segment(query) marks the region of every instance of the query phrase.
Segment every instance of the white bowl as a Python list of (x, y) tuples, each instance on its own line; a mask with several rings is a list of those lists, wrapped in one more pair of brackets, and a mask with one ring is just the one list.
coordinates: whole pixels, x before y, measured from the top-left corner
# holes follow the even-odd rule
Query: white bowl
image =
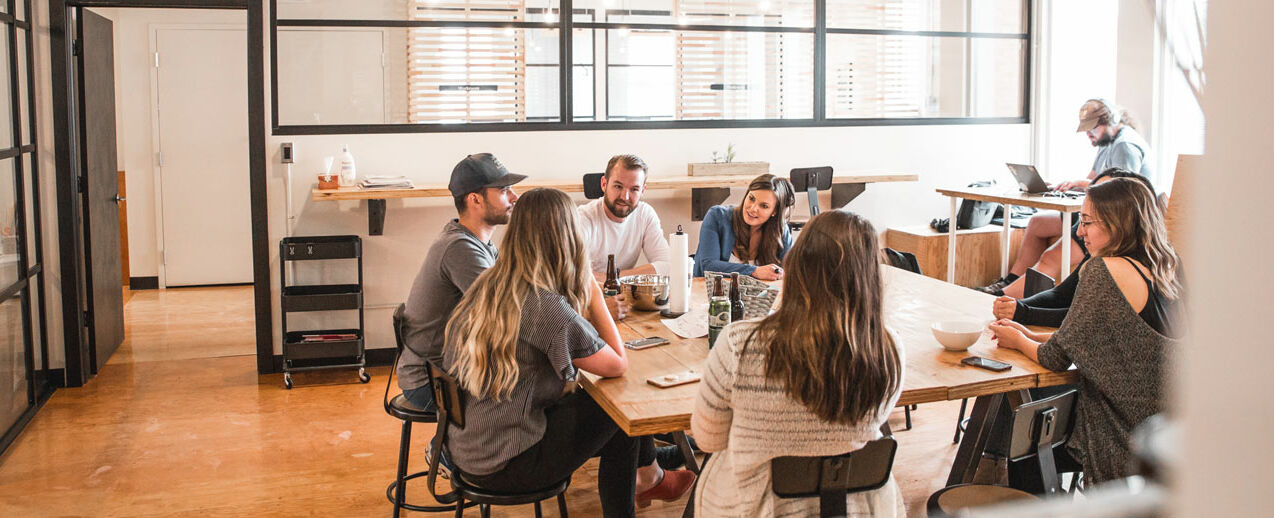
[(953, 320), (934, 323), (931, 328), (933, 334), (942, 347), (950, 351), (965, 351), (978, 341), (985, 327), (982, 322), (967, 320)]

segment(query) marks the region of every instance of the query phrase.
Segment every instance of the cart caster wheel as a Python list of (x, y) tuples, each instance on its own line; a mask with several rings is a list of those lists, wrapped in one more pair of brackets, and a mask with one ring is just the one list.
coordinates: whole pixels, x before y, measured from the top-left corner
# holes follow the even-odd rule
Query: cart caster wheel
[(284, 382), (285, 388), (289, 390), (293, 388), (294, 385), (291, 377), (290, 374), (285, 374)]
[(366, 373), (365, 369), (359, 368), (359, 378), (360, 382), (365, 384), (370, 382), (371, 376)]

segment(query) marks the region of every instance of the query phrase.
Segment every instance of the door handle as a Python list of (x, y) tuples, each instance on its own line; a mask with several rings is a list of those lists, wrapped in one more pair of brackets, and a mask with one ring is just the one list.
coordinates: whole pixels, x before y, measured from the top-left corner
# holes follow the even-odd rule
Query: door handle
[(119, 196), (118, 194), (114, 197), (113, 201), (118, 204), (118, 203), (126, 201), (126, 197)]

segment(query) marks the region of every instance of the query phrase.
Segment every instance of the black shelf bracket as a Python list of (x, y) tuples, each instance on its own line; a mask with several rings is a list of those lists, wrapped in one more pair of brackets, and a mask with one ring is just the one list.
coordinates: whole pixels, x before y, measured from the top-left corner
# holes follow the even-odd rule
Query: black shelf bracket
[(832, 189), (832, 207), (835, 209), (841, 209), (860, 195), (866, 190), (866, 183), (846, 183), (844, 184), (833, 184)]
[(702, 221), (708, 210), (713, 206), (723, 203), (728, 197), (730, 193), (730, 188), (726, 187), (714, 187), (710, 188), (692, 188), (691, 193), (692, 197), (691, 210), (692, 221)]
[(385, 217), (386, 213), (386, 199), (368, 199), (368, 213), (369, 235), (376, 236), (383, 235)]

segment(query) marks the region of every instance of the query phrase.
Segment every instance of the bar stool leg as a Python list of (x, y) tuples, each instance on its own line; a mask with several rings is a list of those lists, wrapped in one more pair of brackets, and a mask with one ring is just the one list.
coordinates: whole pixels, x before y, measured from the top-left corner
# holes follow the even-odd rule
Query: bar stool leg
[(559, 514), (561, 518), (566, 518), (568, 514), (567, 509), (564, 493), (559, 493), (557, 496), (557, 501), (559, 509)]
[(464, 513), (465, 505), (465, 500), (462, 494), (458, 499), (456, 503), (455, 514), (455, 518), (462, 518)]
[(480, 507), (480, 514), (481, 518), (491, 518), (491, 506), (486, 504), (482, 504), (478, 507)]
[(535, 517), (538, 518), (543, 518), (541, 504), (538, 500), (534, 504)]
[(403, 420), (400, 441), (400, 449), (397, 470), (395, 493), (395, 501), (393, 513), (393, 518), (398, 518), (405, 501), (405, 478), (408, 465), (411, 432), (412, 424), (410, 420)]
[(966, 398), (962, 400), (959, 415), (955, 428), (953, 443), (958, 444), (961, 436), (961, 430), (968, 402)]

